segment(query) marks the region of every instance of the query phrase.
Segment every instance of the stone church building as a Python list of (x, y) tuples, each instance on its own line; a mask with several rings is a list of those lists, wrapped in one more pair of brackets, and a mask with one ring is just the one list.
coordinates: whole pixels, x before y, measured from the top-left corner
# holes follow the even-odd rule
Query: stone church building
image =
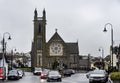
[(54, 34), (47, 43), (46, 40), (46, 12), (44, 8), (42, 17), (38, 17), (38, 14), (36, 9), (35, 8), (34, 15), (34, 21), (33, 19), (34, 27), (34, 33), (31, 52), (31, 64), (32, 68), (37, 67), (47, 68), (54, 69), (55, 67), (60, 68), (77, 68), (79, 65), (79, 48), (77, 40), (76, 42), (65, 42), (60, 36), (57, 31), (57, 28)]

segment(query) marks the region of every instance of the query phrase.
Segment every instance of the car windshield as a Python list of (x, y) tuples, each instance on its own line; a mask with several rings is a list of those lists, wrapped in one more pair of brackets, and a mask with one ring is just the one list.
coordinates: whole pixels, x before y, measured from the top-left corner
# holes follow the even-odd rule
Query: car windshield
[(17, 72), (16, 70), (11, 70), (10, 72), (9, 70), (9, 75), (13, 75), (18, 73)]
[(34, 70), (41, 71), (41, 68), (37, 68)]
[(52, 71), (48, 73), (51, 75), (58, 75), (60, 74), (56, 71)]
[(90, 73), (94, 74), (104, 74), (104, 71), (102, 70), (96, 70)]

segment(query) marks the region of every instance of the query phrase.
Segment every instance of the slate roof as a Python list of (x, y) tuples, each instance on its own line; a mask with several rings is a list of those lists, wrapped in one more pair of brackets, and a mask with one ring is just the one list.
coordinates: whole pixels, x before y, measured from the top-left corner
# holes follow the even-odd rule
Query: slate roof
[(50, 42), (54, 40), (60, 41), (64, 42), (64, 41), (56, 31), (55, 34), (52, 36), (48, 42)]
[(67, 45), (68, 52), (71, 54), (79, 54), (79, 52), (78, 43), (66, 43)]

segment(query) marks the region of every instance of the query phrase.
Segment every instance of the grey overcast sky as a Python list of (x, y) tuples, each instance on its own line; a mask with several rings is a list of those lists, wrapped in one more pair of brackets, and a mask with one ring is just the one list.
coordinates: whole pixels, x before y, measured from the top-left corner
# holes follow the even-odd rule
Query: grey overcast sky
[[(77, 42), (78, 40), (79, 46), (79, 51), (80, 55), (86, 55), (90, 53), (93, 56), (101, 56), (101, 52), (97, 51), (100, 47), (104, 48), (105, 54), (105, 56), (109, 54), (109, 47), (111, 44), (111, 26), (107, 24), (107, 28), (108, 32), (104, 33), (103, 29), (106, 23), (111, 23), (113, 26), (114, 34), (114, 45), (116, 45), (120, 43), (120, 41), (116, 41), (120, 39), (120, 0), (0, 0), (0, 39), (1, 41), (3, 37), (3, 33), (8, 32), (11, 34), (12, 40), (10, 41), (5, 40), (8, 42), (8, 44), (7, 51), (16, 48), (18, 52), (29, 52), (31, 49), (31, 43), (33, 39), (33, 22), (34, 12), (35, 8), (37, 8), (38, 14), (38, 16), (42, 16), (42, 12), (45, 7), (47, 18), (47, 27), (46, 25), (47, 33), (46, 31), (47, 35), (46, 34), (47, 41), (52, 37), (55, 32), (56, 27), (58, 30), (58, 32), (65, 42)], [(8, 37), (6, 35), (5, 39)]]

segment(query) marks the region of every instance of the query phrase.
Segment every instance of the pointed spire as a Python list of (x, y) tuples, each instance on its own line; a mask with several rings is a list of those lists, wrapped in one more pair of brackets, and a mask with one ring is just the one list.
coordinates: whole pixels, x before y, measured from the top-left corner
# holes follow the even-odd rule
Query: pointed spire
[(44, 7), (43, 14), (43, 20), (46, 20), (46, 12)]
[(46, 12), (44, 7), (43, 12), (44, 14)]
[(56, 27), (55, 31), (56, 33), (58, 29)]
[(34, 16), (34, 20), (37, 20), (37, 14), (38, 16), (37, 12), (37, 9), (35, 7)]
[(37, 15), (37, 8), (35, 8), (34, 14)]

